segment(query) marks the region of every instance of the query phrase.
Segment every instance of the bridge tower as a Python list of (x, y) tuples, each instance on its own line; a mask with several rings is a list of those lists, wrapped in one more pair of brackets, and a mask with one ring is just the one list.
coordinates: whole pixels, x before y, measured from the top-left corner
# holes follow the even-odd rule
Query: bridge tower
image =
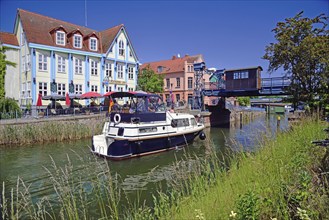
[(203, 75), (207, 72), (206, 67), (204, 62), (200, 62), (202, 63), (194, 63), (193, 68), (194, 66), (194, 78), (195, 82), (194, 85), (195, 85), (194, 89), (193, 98), (192, 109), (201, 109), (203, 112), (204, 108), (204, 103), (203, 92), (202, 92), (204, 88)]

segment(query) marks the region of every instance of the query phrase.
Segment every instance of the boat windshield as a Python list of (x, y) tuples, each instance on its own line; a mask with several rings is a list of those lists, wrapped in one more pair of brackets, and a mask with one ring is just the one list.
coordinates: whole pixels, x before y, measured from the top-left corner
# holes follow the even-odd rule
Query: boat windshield
[(130, 92), (112, 92), (109, 97), (110, 101), (111, 111), (115, 111), (125, 113), (133, 113), (140, 112), (138, 113), (153, 112), (163, 112), (166, 110), (165, 105), (162, 100), (160, 96), (155, 94), (142, 93)]

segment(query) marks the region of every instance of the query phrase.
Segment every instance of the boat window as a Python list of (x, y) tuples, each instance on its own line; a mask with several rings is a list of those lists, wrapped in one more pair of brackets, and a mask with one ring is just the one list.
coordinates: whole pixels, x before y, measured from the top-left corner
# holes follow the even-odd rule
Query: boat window
[(120, 136), (123, 136), (124, 132), (124, 128), (120, 127), (118, 130), (118, 134), (116, 135)]
[(171, 126), (174, 127), (184, 127), (189, 126), (189, 120), (186, 118), (182, 119), (173, 119), (171, 123)]
[(197, 124), (195, 118), (191, 118), (190, 120), (191, 122), (191, 126), (197, 126)]
[(150, 127), (146, 128), (141, 128), (139, 129), (139, 133), (144, 133), (153, 132), (157, 132), (157, 127)]
[(152, 96), (148, 98), (148, 111), (154, 112), (154, 111), (158, 112), (165, 111), (166, 109), (164, 104), (159, 96)]

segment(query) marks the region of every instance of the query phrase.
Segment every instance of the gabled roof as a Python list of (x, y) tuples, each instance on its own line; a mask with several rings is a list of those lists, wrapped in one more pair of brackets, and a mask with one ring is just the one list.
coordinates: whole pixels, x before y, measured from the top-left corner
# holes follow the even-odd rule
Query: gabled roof
[[(100, 41), (100, 50), (97, 51), (97, 53), (105, 53), (109, 48), (118, 32), (122, 28), (123, 24), (113, 27), (101, 32), (96, 31), (92, 29), (56, 19), (35, 13), (27, 11), (22, 9), (18, 9), (18, 16), (20, 17), (27, 41), (27, 42), (45, 45), (54, 46), (58, 46), (52, 37), (50, 31), (58, 29), (56, 28), (62, 27), (70, 36), (70, 33), (80, 32), (82, 35), (82, 37), (90, 36), (94, 33)], [(82, 49), (74, 48), (70, 41), (66, 41), (65, 48), (74, 49), (95, 52), (90, 50), (87, 45), (83, 45)]]
[(140, 69), (144, 69), (149, 65), (151, 69), (157, 73), (158, 73), (158, 67), (162, 67), (162, 72), (160, 73), (166, 74), (168, 73), (183, 72), (185, 67), (185, 60), (188, 63), (200, 62), (204, 60), (203, 59), (202, 55), (196, 55), (192, 56), (186, 55), (183, 57), (179, 58), (175, 56), (173, 56), (173, 58), (169, 60), (156, 61), (154, 62), (144, 63), (140, 68)]
[(19, 46), (18, 41), (16, 37), (17, 36), (11, 33), (4, 32), (0, 32), (0, 43), (2, 44), (6, 44), (15, 46)]
[(110, 28), (100, 32), (100, 33), (102, 37), (102, 47), (104, 51), (104, 53), (106, 53), (114, 40), (116, 36), (121, 29), (121, 28), (125, 25), (121, 24), (120, 25)]

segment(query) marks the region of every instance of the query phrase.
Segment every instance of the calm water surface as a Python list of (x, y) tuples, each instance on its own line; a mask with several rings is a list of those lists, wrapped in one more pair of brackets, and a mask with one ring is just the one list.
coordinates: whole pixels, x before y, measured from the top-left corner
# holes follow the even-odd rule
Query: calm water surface
[[(209, 151), (208, 141), (202, 141), (198, 139), (188, 146), (188, 147), (153, 155), (121, 161), (111, 161), (96, 157), (90, 154), (89, 148), (91, 141), (88, 139), (79, 141), (55, 143), (41, 144), (29, 146), (9, 146), (1, 147), (0, 164), (0, 182), (5, 182), (7, 194), (10, 188), (16, 187), (18, 177), (22, 179), (26, 185), (30, 185), (30, 191), (33, 198), (37, 199), (43, 196), (49, 196), (54, 195), (53, 187), (48, 174), (47, 169), (51, 171), (54, 165), (61, 167), (71, 163), (73, 168), (73, 174), (76, 175), (76, 181), (84, 181), (88, 183), (90, 179), (95, 177), (99, 164), (108, 165), (113, 173), (117, 173), (120, 180), (120, 184), (123, 190), (131, 194), (141, 193), (148, 197), (157, 190), (158, 183), (168, 181), (171, 177), (174, 162), (181, 160), (187, 160), (186, 153), (200, 157), (204, 157)], [(265, 115), (241, 126), (238, 124), (229, 128), (210, 128), (206, 129), (207, 137), (215, 147), (216, 152), (223, 152), (242, 149), (252, 151), (256, 149), (259, 141), (265, 136), (271, 137), (275, 135), (277, 128), (276, 116), (265, 116)], [(281, 116), (281, 129), (287, 128), (287, 122), (286, 118)]]

